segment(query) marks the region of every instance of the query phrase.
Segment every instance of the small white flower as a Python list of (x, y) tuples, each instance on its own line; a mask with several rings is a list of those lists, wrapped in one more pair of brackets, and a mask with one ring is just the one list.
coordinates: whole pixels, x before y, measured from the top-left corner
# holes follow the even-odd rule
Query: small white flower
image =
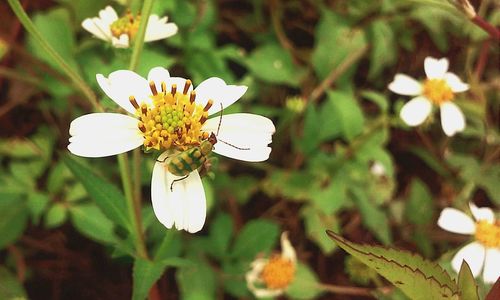
[(275, 255), (270, 258), (258, 258), (253, 261), (251, 265), (251, 270), (245, 274), (248, 289), (258, 298), (276, 297), (283, 294), (293, 280), (295, 275), (297, 262), (295, 250), (289, 241), (287, 232), (283, 232), (281, 236), (281, 246), (282, 250), (281, 254)]
[(424, 122), (431, 112), (433, 103), (440, 107), (442, 128), (446, 135), (453, 136), (455, 133), (463, 131), (465, 127), (465, 118), (459, 107), (452, 102), (455, 93), (463, 92), (469, 89), (469, 85), (464, 83), (454, 74), (448, 71), (449, 61), (445, 58), (437, 59), (430, 57), (426, 57), (424, 63), (424, 67), (427, 78), (422, 84), (413, 78), (403, 74), (396, 74), (394, 80), (389, 84), (388, 88), (395, 93), (408, 96), (416, 96), (403, 106), (400, 112), (400, 116), (407, 125), (412, 126), (418, 126)]
[[(128, 48), (133, 40), (138, 30), (141, 19), (140, 15), (134, 17), (129, 10), (123, 18), (119, 18), (116, 12), (111, 6), (108, 6), (99, 12), (99, 17), (87, 18), (82, 23), (82, 27), (98, 38), (112, 43), (113, 46), (119, 48)], [(153, 14), (149, 16), (149, 18), (145, 34), (144, 41), (147, 42), (154, 41), (167, 38), (177, 33), (178, 27), (173, 23), (167, 23), (168, 19), (166, 16), (160, 19), (159, 16)]]
[[(160, 222), (168, 228), (174, 227), (194, 233), (202, 229), (206, 214), (205, 194), (197, 169), (211, 151), (236, 159), (255, 162), (267, 160), (272, 149), (268, 146), (271, 142), (275, 128), (271, 120), (259, 115), (240, 113), (219, 116), (219, 112), (239, 99), (248, 89), (244, 86), (227, 85), (221, 78), (210, 78), (204, 81), (193, 90), (192, 81), (179, 77), (171, 77), (167, 70), (157, 66), (149, 71), (148, 80), (131, 71), (123, 70), (112, 72), (107, 79), (99, 73), (96, 77), (100, 86), (111, 99), (133, 116), (114, 113), (92, 113), (80, 117), (71, 122), (68, 150), (74, 154), (85, 157), (101, 157), (119, 154), (141, 146), (147, 151), (157, 150), (163, 152), (158, 158), (153, 170), (151, 190), (152, 203), (155, 214)], [(190, 149), (194, 152), (179, 158), (177, 154)], [(185, 171), (184, 176), (179, 175), (179, 171)], [(209, 120), (208, 115), (217, 115)]]
[(383, 164), (378, 161), (374, 161), (370, 168), (371, 175), (372, 174), (376, 177), (381, 177), (386, 175), (386, 170)]
[(489, 208), (478, 208), (472, 203), (469, 204), (474, 219), (473, 219), (461, 211), (453, 208), (446, 208), (442, 211), (438, 220), (438, 226), (448, 231), (461, 234), (474, 235), (475, 241), (466, 245), (458, 251), (452, 260), (451, 264), (453, 269), (458, 273), (463, 260), (467, 262), (474, 276), (477, 277), (482, 271), (483, 275), (483, 279), (485, 283), (494, 283), (500, 277), (500, 220), (496, 220), (493, 211)]

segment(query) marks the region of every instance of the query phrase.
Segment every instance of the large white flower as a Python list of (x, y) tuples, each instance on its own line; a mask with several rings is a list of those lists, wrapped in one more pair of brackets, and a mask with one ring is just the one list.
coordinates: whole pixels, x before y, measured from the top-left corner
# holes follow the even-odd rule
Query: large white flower
[(281, 246), (282, 252), (269, 258), (257, 258), (252, 262), (250, 271), (246, 273), (246, 278), (247, 286), (249, 289), (256, 297), (261, 298), (276, 297), (284, 293), (295, 277), (297, 262), (296, 253), (288, 238), (287, 232), (283, 232), (281, 236)]
[(416, 96), (403, 106), (400, 112), (400, 116), (407, 125), (412, 126), (418, 126), (424, 122), (431, 112), (433, 103), (440, 107), (442, 128), (446, 135), (452, 136), (456, 133), (464, 130), (465, 126), (465, 118), (462, 112), (458, 106), (452, 102), (455, 93), (463, 92), (469, 89), (469, 86), (461, 81), (458, 76), (448, 71), (449, 61), (445, 58), (437, 59), (430, 57), (426, 57), (424, 63), (424, 67), (427, 79), (422, 83), (404, 74), (396, 74), (394, 80), (389, 84), (388, 88), (395, 93), (408, 96)]
[[(87, 18), (82, 23), (82, 27), (98, 38), (112, 43), (113, 46), (119, 48), (128, 48), (133, 40), (138, 30), (141, 19), (140, 15), (134, 17), (128, 10), (124, 17), (119, 18), (116, 12), (111, 6), (108, 6), (99, 12), (99, 17)], [(159, 16), (152, 14), (149, 17), (144, 40), (146, 42), (154, 41), (167, 38), (177, 33), (178, 27), (173, 23), (167, 23), (168, 19), (167, 17), (159, 18)]]
[[(194, 233), (202, 229), (205, 220), (206, 212), (205, 193), (197, 170), (205, 161), (208, 154), (212, 151), (225, 156), (241, 160), (254, 162), (267, 160), (272, 149), (268, 146), (271, 142), (275, 128), (271, 120), (259, 115), (240, 113), (219, 116), (219, 112), (239, 99), (248, 89), (244, 86), (227, 85), (221, 78), (210, 78), (202, 82), (194, 90), (190, 80), (179, 77), (171, 77), (168, 71), (160, 66), (150, 70), (148, 80), (131, 71), (123, 70), (112, 72), (107, 79), (99, 73), (96, 77), (100, 86), (107, 95), (131, 115), (112, 113), (93, 113), (79, 117), (71, 123), (68, 149), (75, 155), (87, 157), (101, 157), (119, 154), (141, 146), (148, 152), (153, 150), (162, 151), (153, 169), (151, 192), (153, 209), (159, 221), (168, 228), (174, 227)], [(208, 116), (216, 114), (214, 118), (208, 119)]]
[(468, 244), (458, 251), (452, 260), (451, 264), (453, 269), (458, 273), (463, 260), (467, 262), (470, 267), (474, 277), (478, 276), (482, 269), (484, 283), (494, 283), (500, 277), (500, 220), (496, 220), (493, 211), (489, 208), (479, 208), (470, 202), (470, 209), (474, 218), (470, 217), (461, 211), (453, 208), (446, 208), (442, 211), (438, 220), (438, 225), (445, 230), (456, 233), (463, 234), (474, 235), (475, 241)]

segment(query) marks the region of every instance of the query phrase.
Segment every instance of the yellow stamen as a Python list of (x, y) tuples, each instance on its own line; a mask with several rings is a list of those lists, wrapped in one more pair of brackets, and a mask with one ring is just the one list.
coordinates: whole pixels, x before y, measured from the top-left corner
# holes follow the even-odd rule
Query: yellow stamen
[(270, 258), (264, 267), (260, 277), (265, 284), (269, 289), (282, 289), (287, 287), (292, 281), (294, 277), (295, 273), (295, 265), (288, 259), (286, 259), (279, 255)]
[(128, 35), (130, 40), (134, 38), (138, 30), (140, 22), (140, 14), (134, 17), (129, 9), (125, 16), (117, 20), (110, 25), (112, 35), (118, 38), (123, 34)]
[(453, 92), (450, 87), (445, 80), (441, 79), (429, 79), (424, 82), (423, 87), (423, 95), (434, 103), (439, 105), (445, 102), (453, 100), (454, 96)]
[(484, 220), (476, 222), (476, 229), (475, 236), (478, 242), (482, 244), (487, 248), (500, 248), (500, 220), (494, 223), (490, 223)]
[[(202, 131), (202, 125), (207, 120), (208, 114), (201, 105), (194, 103), (195, 93), (193, 92), (189, 95), (179, 92), (175, 84), (172, 85), (171, 90), (167, 93), (165, 81), (161, 83), (162, 91), (158, 92), (155, 83), (151, 81), (150, 84), (152, 105), (143, 104), (136, 107), (136, 114), (139, 118), (138, 127), (143, 134), (144, 138), (144, 147), (148, 150), (152, 149), (161, 150), (166, 150), (171, 149), (179, 151), (183, 151), (198, 145), (206, 138), (207, 134)], [(131, 102), (135, 99), (132, 95), (130, 98)], [(188, 80), (186, 85), (191, 83)]]

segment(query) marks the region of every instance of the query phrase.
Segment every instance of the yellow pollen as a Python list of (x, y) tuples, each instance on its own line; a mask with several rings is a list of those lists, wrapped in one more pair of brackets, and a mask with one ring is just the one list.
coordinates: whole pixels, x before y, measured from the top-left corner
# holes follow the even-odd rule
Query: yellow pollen
[(112, 23), (110, 26), (111, 32), (113, 36), (119, 38), (123, 34), (129, 35), (129, 40), (132, 40), (135, 36), (138, 30), (140, 22), (141, 16), (137, 15), (135, 18), (130, 11), (127, 11), (126, 15)]
[(294, 277), (295, 273), (295, 267), (293, 263), (288, 259), (286, 259), (279, 255), (271, 257), (265, 266), (260, 276), (267, 288), (272, 289), (282, 289), (287, 287), (292, 281)]
[(490, 223), (484, 220), (476, 222), (476, 229), (475, 236), (478, 242), (479, 242), (487, 248), (500, 248), (500, 220), (498, 220), (494, 223)]
[(424, 82), (423, 87), (423, 95), (434, 103), (438, 105), (442, 104), (444, 102), (452, 100), (454, 96), (453, 92), (450, 87), (445, 80), (441, 79), (429, 79)]
[[(137, 125), (144, 137), (144, 146), (146, 151), (153, 149), (158, 150), (166, 150), (170, 149), (179, 151), (183, 151), (198, 145), (207, 138), (207, 133), (202, 131), (202, 126), (208, 117), (208, 112), (200, 105), (194, 102), (196, 94), (192, 93), (188, 95), (180, 92), (174, 84), (169, 91), (166, 91), (166, 84), (161, 82), (162, 92), (158, 91), (154, 82), (150, 82), (152, 106), (143, 103), (139, 106), (134, 96), (129, 97), (131, 103), (136, 109), (136, 114), (139, 120)], [(187, 81), (185, 85), (191, 85), (191, 81)], [(184, 92), (185, 88), (181, 90)]]

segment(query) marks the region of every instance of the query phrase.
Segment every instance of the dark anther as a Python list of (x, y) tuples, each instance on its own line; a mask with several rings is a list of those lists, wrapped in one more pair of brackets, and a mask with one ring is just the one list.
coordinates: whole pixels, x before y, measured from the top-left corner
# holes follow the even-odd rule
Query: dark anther
[(192, 83), (191, 80), (187, 79), (189, 80), (186, 80), (183, 91), (183, 94), (186, 95)]
[(203, 116), (202, 116), (199, 121), (201, 123), (199, 124), (204, 124), (207, 119), (207, 117)]
[(171, 94), (174, 95), (176, 94), (177, 86), (176, 84), (172, 84), (171, 89)]
[(132, 104), (135, 109), (138, 109), (139, 107), (139, 106), (134, 96), (132, 95), (133, 96), (129, 96), (129, 100), (131, 104)]
[(158, 93), (154, 82), (152, 81), (150, 81), (149, 84), (152, 94), (156, 96)]
[(194, 91), (192, 91), (190, 95), (190, 103), (193, 103), (195, 100), (196, 96), (196, 92)]
[(204, 111), (208, 111), (212, 106), (213, 104), (213, 100), (209, 99), (211, 100), (208, 100), (208, 101), (204, 108)]

